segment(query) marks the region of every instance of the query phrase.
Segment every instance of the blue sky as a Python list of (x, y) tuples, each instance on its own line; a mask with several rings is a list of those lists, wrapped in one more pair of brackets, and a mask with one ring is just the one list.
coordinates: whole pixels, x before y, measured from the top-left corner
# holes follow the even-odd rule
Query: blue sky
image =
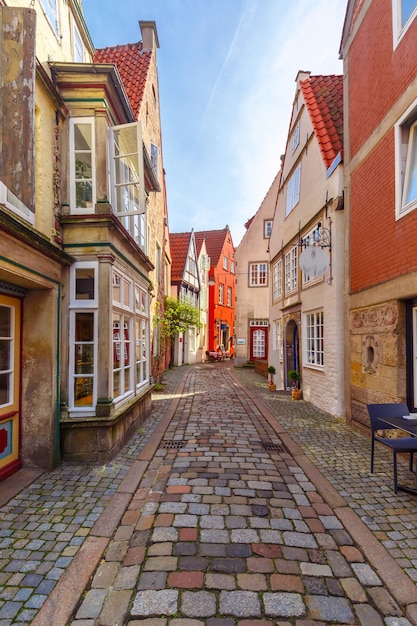
[(245, 232), (244, 223), (256, 213), (279, 168), (280, 155), (284, 153), (297, 74), (300, 69), (314, 74), (341, 74), (343, 70), (339, 49), (347, 0), (185, 0), (83, 0), (84, 14), (95, 47), (137, 42), (141, 39), (138, 20), (155, 20), (160, 46), (157, 52), (163, 140), (163, 155), (166, 178), (170, 231), (175, 232), (220, 229), (229, 225), (235, 247)]

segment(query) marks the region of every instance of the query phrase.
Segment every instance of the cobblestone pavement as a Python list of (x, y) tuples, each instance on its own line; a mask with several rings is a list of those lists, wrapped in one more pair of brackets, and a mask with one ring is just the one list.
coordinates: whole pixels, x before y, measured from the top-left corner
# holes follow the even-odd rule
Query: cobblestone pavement
[(251, 370), (235, 369), (227, 363), (176, 368), (166, 373), (163, 392), (154, 395), (152, 419), (114, 461), (104, 467), (66, 466), (45, 474), (0, 509), (0, 626), (15, 624), (39, 626), (114, 626), (123, 624), (153, 626), (263, 626), (267, 624), (307, 626), (330, 624), (405, 626), (417, 623), (416, 499), (392, 492), (391, 457), (380, 445), (377, 451), (377, 474), (369, 475), (370, 440), (304, 402), (293, 402), (287, 394), (270, 393), (265, 380)]

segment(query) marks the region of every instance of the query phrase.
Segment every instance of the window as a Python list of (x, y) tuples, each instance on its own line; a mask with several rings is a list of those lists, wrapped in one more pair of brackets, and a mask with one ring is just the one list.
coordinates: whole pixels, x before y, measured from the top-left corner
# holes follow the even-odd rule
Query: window
[(74, 62), (81, 63), (85, 61), (84, 54), (84, 45), (79, 31), (76, 24), (74, 22), (74, 26), (73, 33), (74, 39), (73, 52)]
[(317, 311), (305, 315), (306, 330), (305, 335), (306, 347), (305, 345), (306, 364), (310, 365), (323, 366), (324, 362), (324, 348), (323, 319), (324, 321), (323, 311)]
[(219, 304), (224, 304), (224, 286), (221, 282), (219, 285)]
[(285, 293), (290, 293), (298, 288), (298, 251), (297, 246), (294, 246), (289, 252), (285, 254)]
[(71, 176), (70, 201), (72, 213), (92, 213), (94, 209), (96, 196), (95, 185), (95, 163), (94, 140), (94, 118), (72, 118), (70, 121), (70, 166)]
[(228, 259), (225, 255), (223, 258), (223, 269), (228, 270)]
[(396, 132), (396, 166), (397, 170), (396, 183), (396, 191), (397, 217), (404, 215), (417, 208), (417, 100), (397, 124), (395, 128)]
[(71, 267), (70, 280), (70, 344), (69, 365), (70, 369), (69, 386), (69, 409), (73, 414), (82, 415), (92, 414), (96, 403), (97, 345), (98, 333), (97, 322), (98, 300), (98, 263), (78, 262)]
[(272, 270), (272, 297), (273, 301), (277, 300), (278, 298), (282, 297), (282, 260), (280, 259), (273, 265)]
[(299, 164), (292, 175), (288, 181), (287, 186), (286, 212), (287, 216), (296, 205), (299, 201), (300, 195), (300, 184), (301, 164)]
[(292, 148), (293, 152), (298, 146), (300, 141), (300, 121), (298, 121), (294, 128), (292, 138)]
[(264, 238), (270, 238), (272, 227), (272, 220), (265, 220), (264, 223)]
[(232, 306), (232, 289), (231, 287), (227, 287), (227, 306)]
[(197, 276), (197, 266), (194, 258), (188, 257), (188, 271), (191, 276)]
[(280, 362), (283, 360), (283, 348), (282, 325), (282, 320), (275, 320), (273, 323), (273, 330), (272, 345), (273, 351), (277, 351)]
[(233, 275), (235, 272), (235, 263), (232, 259), (230, 262), (230, 271)]
[(157, 291), (160, 283), (161, 273), (160, 275), (161, 269), (161, 249), (160, 245), (156, 242), (155, 253), (155, 269), (154, 271), (156, 287)]
[(110, 128), (110, 136), (112, 203), (113, 210), (125, 228), (145, 252), (146, 238), (145, 200), (143, 170), (142, 143), (140, 128), (138, 122)]
[(393, 11), (392, 9), (393, 22), (394, 50), (417, 15), (417, 0), (392, 0), (393, 4)]
[(148, 356), (149, 330), (148, 294), (145, 288), (134, 283), (131, 279), (113, 268), (112, 293), (112, 343), (113, 347), (112, 390), (112, 398), (119, 404), (132, 396), (135, 388), (141, 387), (149, 378), (149, 360)]
[(267, 286), (267, 263), (253, 263), (249, 265), (249, 286)]
[(60, 34), (59, 33), (58, 16), (58, 11), (57, 0), (40, 0), (45, 14), (53, 29), (56, 35)]
[(158, 146), (152, 143), (151, 144), (151, 166), (154, 173), (157, 178), (158, 174), (158, 155), (159, 149), (158, 151)]

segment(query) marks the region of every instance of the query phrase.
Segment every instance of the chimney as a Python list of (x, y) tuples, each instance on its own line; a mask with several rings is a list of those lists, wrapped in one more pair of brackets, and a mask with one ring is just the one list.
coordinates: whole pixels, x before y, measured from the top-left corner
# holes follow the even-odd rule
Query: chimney
[(156, 25), (155, 21), (139, 21), (140, 28), (142, 37), (142, 48), (143, 52), (151, 52), (155, 48), (159, 48), (159, 43)]

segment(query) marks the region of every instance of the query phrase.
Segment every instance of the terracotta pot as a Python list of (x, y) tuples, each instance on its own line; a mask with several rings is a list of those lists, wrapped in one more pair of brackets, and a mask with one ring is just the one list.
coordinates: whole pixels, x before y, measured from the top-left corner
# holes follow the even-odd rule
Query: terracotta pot
[(276, 384), (270, 383), (269, 384), (269, 390), (272, 391), (276, 391)]
[(299, 400), (301, 397), (301, 390), (297, 389), (292, 389), (291, 393), (293, 401), (294, 400)]

